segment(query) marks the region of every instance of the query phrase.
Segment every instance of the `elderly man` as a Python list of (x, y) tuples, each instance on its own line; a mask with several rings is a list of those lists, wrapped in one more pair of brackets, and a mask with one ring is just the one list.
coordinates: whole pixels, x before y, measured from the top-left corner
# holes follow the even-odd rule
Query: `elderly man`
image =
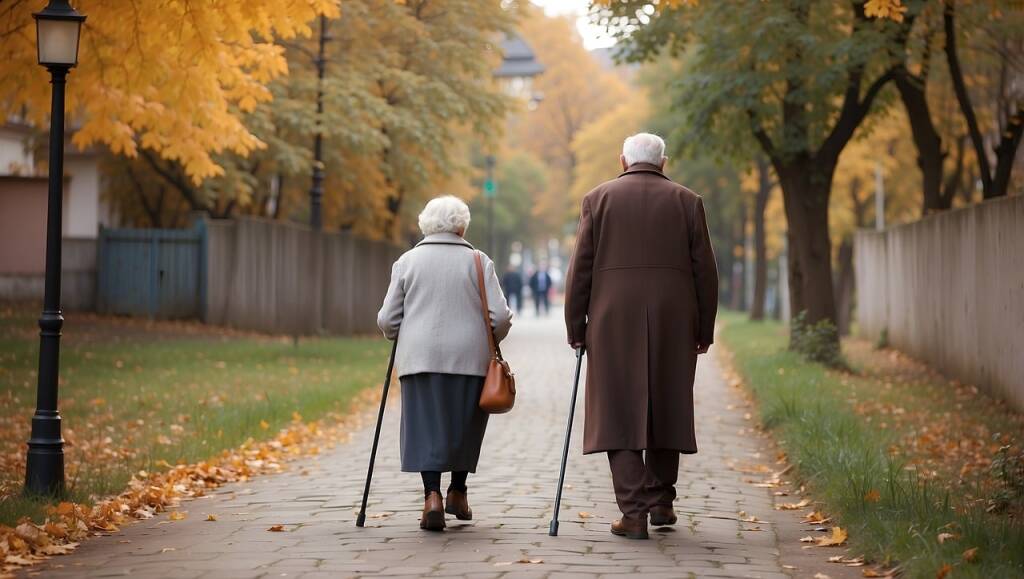
[(673, 506), (680, 453), (696, 453), (692, 391), (698, 354), (706, 353), (712, 342), (718, 296), (718, 276), (701, 197), (663, 175), (665, 142), (657, 135), (642, 133), (626, 138), (620, 160), (624, 172), (617, 178), (597, 186), (583, 198), (576, 245), (567, 277), (565, 314), (569, 341), (574, 348), (587, 347), (588, 357), (585, 409), (584, 453), (607, 452), (618, 506), (624, 516), (612, 524), (611, 533), (635, 539), (648, 538), (648, 515), (653, 526), (671, 525), (677, 521)]

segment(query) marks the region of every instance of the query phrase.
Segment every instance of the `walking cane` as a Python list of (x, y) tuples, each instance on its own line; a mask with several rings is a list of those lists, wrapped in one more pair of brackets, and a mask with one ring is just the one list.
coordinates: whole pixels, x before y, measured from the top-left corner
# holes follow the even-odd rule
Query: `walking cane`
[(377, 450), (382, 426), (382, 422), (387, 401), (389, 388), (391, 382), (394, 365), (397, 346), (397, 336), (394, 341), (390, 356), (386, 377), (383, 386), (383, 391), (378, 414), (374, 437), (369, 462), (360, 511), (357, 518), (356, 525), (359, 527), (364, 527), (366, 515), (366, 510), (368, 498)]
[(549, 529), (549, 536), (557, 536), (559, 524), (558, 518), (565, 475), (572, 428), (576, 403), (583, 354), (585, 353), (585, 347), (581, 346), (576, 349), (576, 357), (577, 357), (574, 381), (572, 392), (562, 456), (560, 474), (555, 499), (553, 515)]

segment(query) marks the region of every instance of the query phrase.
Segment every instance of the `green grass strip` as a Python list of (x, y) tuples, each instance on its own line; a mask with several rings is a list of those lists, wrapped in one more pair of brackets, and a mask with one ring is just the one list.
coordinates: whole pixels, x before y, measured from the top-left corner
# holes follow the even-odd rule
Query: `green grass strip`
[[(735, 367), (757, 399), (762, 423), (773, 433), (815, 498), (824, 502), (830, 515), (837, 517), (840, 525), (849, 530), (851, 546), (874, 560), (897, 562), (909, 577), (934, 577), (946, 563), (953, 567), (952, 577), (1024, 577), (1024, 527), (1020, 522), (987, 513), (981, 508), (962, 505), (957, 495), (933, 483), (922, 482), (886, 451), (895, 440), (889, 432), (872, 427), (852, 410), (838, 375), (787, 350), (785, 327), (777, 322), (752, 323), (739, 314), (727, 313), (723, 317), (722, 341), (733, 354)], [(977, 547), (977, 558), (972, 562), (964, 561), (963, 552)], [(881, 495), (877, 503), (864, 498), (873, 489)], [(940, 544), (938, 534), (950, 533), (958, 537)]]

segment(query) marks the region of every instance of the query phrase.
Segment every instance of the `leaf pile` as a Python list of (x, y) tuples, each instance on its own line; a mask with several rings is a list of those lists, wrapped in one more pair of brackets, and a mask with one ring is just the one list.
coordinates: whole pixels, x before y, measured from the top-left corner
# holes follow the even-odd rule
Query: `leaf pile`
[[(133, 476), (126, 490), (115, 497), (103, 500), (94, 505), (66, 502), (49, 507), (47, 517), (41, 525), (24, 518), (15, 528), (0, 525), (0, 554), (3, 558), (0, 579), (21, 567), (34, 564), (51, 556), (69, 553), (84, 539), (117, 531), (122, 526), (136, 520), (148, 519), (180, 505), (182, 501), (200, 497), (227, 483), (245, 481), (257, 475), (279, 473), (286, 469), (286, 462), (300, 458), (318, 455), (324, 443), (331, 445), (347, 440), (352, 432), (361, 426), (366, 414), (354, 409), (367, 407), (379, 399), (379, 393), (367, 390), (353, 402), (354, 411), (346, 415), (333, 414), (324, 420), (305, 422), (296, 412), (290, 424), (283, 428), (270, 440), (258, 441), (251, 438), (237, 449), (223, 452), (216, 458), (194, 464), (164, 465), (169, 470), (154, 473), (140, 471)], [(171, 520), (185, 519), (184, 511), (171, 511)]]

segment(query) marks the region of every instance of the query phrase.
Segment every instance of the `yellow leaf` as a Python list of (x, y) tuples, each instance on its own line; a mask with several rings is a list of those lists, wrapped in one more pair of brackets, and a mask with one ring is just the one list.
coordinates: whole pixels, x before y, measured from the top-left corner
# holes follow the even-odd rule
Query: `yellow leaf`
[(208, 514), (205, 520), (210, 522), (214, 522), (218, 520), (216, 515), (214, 514)]
[(261, 428), (261, 429), (265, 430), (269, 429), (270, 426), (268, 422), (264, 420), (261, 420), (259, 424)]
[(591, 518), (594, 516), (590, 513), (585, 511), (580, 511), (578, 514), (580, 518), (586, 519), (587, 518)]
[(978, 548), (974, 547), (966, 550), (963, 552), (962, 557), (965, 562), (973, 563), (973, 562), (977, 561), (978, 555)]
[(178, 521), (183, 520), (187, 517), (186, 512), (180, 511), (172, 511), (169, 515), (169, 520), (174, 521)]
[(865, 494), (864, 499), (867, 502), (879, 502), (881, 497), (879, 491), (875, 489), (872, 489)]
[(937, 535), (937, 539), (940, 544), (944, 544), (947, 541), (953, 540), (957, 539), (957, 536), (951, 533), (941, 533)]
[(832, 528), (830, 536), (818, 538), (815, 542), (817, 546), (838, 546), (843, 544), (847, 541), (848, 535), (847, 531), (837, 526)]

